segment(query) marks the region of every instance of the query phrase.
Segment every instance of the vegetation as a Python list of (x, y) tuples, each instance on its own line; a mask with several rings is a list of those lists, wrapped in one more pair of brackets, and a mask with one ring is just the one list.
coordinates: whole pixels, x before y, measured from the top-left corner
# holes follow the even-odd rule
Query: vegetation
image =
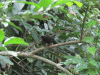
[[(99, 75), (100, 73), (100, 64), (99, 60), (100, 56), (100, 48), (100, 29), (100, 15), (99, 17), (100, 9), (100, 1), (98, 0), (23, 0), (10, 0), (4, 1), (6, 0), (1, 0), (0, 3), (0, 51), (0, 74), (17, 75)], [(40, 37), (44, 35), (46, 35), (51, 37), (55, 40), (57, 44), (55, 44), (51, 43), (50, 45), (46, 44)]]

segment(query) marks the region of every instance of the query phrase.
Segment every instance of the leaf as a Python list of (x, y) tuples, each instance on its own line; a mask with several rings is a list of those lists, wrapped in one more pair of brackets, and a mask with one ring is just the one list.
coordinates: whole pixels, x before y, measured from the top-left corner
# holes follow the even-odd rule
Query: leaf
[(32, 31), (32, 36), (37, 43), (39, 40), (40, 40), (36, 32), (34, 31)]
[(75, 1), (74, 2), (81, 8), (83, 4), (81, 2)]
[(67, 40), (66, 39), (69, 37), (65, 34), (67, 33), (61, 33), (59, 37), (59, 38)]
[(47, 23), (44, 23), (44, 26), (47, 31), (48, 29), (48, 27)]
[[(21, 11), (25, 5), (25, 3), (13, 3), (13, 9), (12, 10), (13, 14), (18, 14), (20, 10)], [(25, 1), (27, 0), (22, 0)], [(18, 1), (19, 0), (17, 0), (17, 1)]]
[(43, 16), (45, 15), (38, 14), (40, 15), (34, 15), (30, 16), (34, 19), (35, 17), (35, 19), (46, 20), (48, 18)]
[(31, 58), (27, 58), (27, 60), (31, 63), (35, 60)]
[(89, 63), (93, 65), (94, 66), (98, 67), (97, 63), (94, 59), (90, 58), (89, 61)]
[(6, 51), (8, 49), (3, 45), (5, 44), (1, 44), (0, 46), (0, 50)]
[(97, 49), (94, 47), (87, 47), (87, 50), (93, 55), (94, 55)]
[(67, 59), (64, 64), (68, 65), (68, 64), (72, 63), (75, 64), (84, 62), (79, 55), (75, 56), (64, 56), (66, 59), (67, 57)]
[(9, 22), (7, 23), (19, 30), (22, 31), (22, 29), (14, 24), (13, 22)]
[(23, 44), (28, 46), (28, 42), (27, 44), (22, 38), (15, 37), (11, 37), (9, 38), (4, 41), (4, 44), (5, 46), (11, 44)]
[(85, 37), (81, 40), (88, 43), (93, 43), (94, 39), (93, 37)]
[(42, 7), (37, 11), (39, 12), (43, 11), (43, 7)]
[(96, 31), (94, 31), (97, 36), (100, 36), (100, 30)]
[(98, 74), (97, 70), (94, 69), (96, 68), (90, 68), (88, 69), (89, 75), (99, 75), (99, 72)]
[(23, 3), (31, 5), (33, 5), (39, 9), (41, 8), (39, 5), (32, 2), (24, 1), (16, 1), (19, 3)]
[(71, 6), (73, 5), (73, 2), (67, 2), (66, 5)]
[(0, 3), (0, 8), (2, 8), (3, 4), (4, 3)]
[(65, 73), (58, 73), (58, 75), (68, 75)]
[(4, 25), (4, 27), (7, 27), (8, 25), (8, 23), (6, 22), (1, 21), (3, 22), (0, 23)]
[(82, 63), (78, 63), (75, 67), (75, 69), (78, 73), (80, 71), (88, 68), (88, 63), (86, 62), (80, 62)]
[(3, 59), (5, 62), (11, 64), (9, 65), (13, 65), (13, 64), (9, 59), (5, 57), (0, 55), (0, 59)]
[(89, 26), (96, 25), (96, 21), (92, 20), (89, 21)]
[[(41, 7), (39, 8), (36, 7), (34, 10), (34, 11), (38, 11), (42, 6), (44, 10), (45, 9), (54, 1), (52, 0), (41, 0), (40, 3), (37, 4)], [(45, 3), (45, 4), (44, 5), (44, 3)]]
[(53, 3), (52, 7), (62, 4), (67, 3), (72, 1), (70, 0), (59, 0), (54, 4)]
[(0, 30), (0, 42), (2, 42), (3, 41), (5, 36), (5, 32), (1, 29)]

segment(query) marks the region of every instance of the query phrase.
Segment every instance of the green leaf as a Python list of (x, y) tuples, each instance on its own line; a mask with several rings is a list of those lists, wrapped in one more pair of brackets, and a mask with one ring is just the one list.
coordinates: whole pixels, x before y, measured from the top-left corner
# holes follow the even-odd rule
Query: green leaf
[(1, 56), (0, 54), (0, 59), (1, 59), (5, 60), (3, 61), (10, 64), (10, 65), (14, 65), (13, 64), (9, 59), (4, 56)]
[(65, 73), (58, 73), (58, 75), (68, 75)]
[(7, 39), (6, 39), (4, 43), (5, 46), (11, 44), (23, 44), (28, 46), (28, 42), (27, 44), (22, 38), (15, 37), (11, 37)]
[(81, 8), (83, 4), (81, 2), (75, 1), (74, 2)]
[(94, 47), (87, 47), (87, 50), (93, 55), (94, 55), (97, 49)]
[(0, 42), (2, 42), (3, 41), (5, 36), (5, 32), (1, 29), (0, 30)]
[[(39, 8), (36, 7), (34, 10), (34, 11), (38, 11), (42, 6), (44, 10), (45, 9), (54, 1), (52, 0), (41, 0), (39, 4), (37, 4), (41, 7)], [(45, 4), (44, 5), (44, 3), (45, 3)]]
[(54, 4), (53, 3), (52, 7), (62, 4), (67, 3), (72, 1), (70, 0), (59, 0)]
[(40, 40), (36, 32), (34, 31), (32, 31), (32, 36), (37, 43), (39, 40)]
[(19, 30), (22, 31), (22, 29), (14, 24), (15, 23), (9, 22), (7, 23)]
[(93, 43), (94, 39), (93, 37), (84, 37), (82, 41), (89, 43)]
[(78, 63), (75, 67), (74, 69), (78, 72), (80, 71), (88, 68), (88, 63), (86, 62), (80, 62), (82, 63)]
[(4, 3), (0, 3), (0, 8), (2, 8), (3, 4)]
[(66, 5), (71, 6), (73, 5), (73, 2), (67, 2)]
[(1, 44), (0, 46), (0, 50), (6, 51), (8, 49), (3, 45), (5, 44)]
[(48, 18), (44, 17), (45, 16), (40, 14), (38, 15), (32, 15), (31, 17), (36, 19), (45, 20)]
[(98, 43), (97, 44), (100, 48), (100, 43)]
[(89, 26), (96, 25), (96, 21), (92, 20), (89, 21)]
[(89, 61), (89, 63), (93, 65), (94, 66), (98, 67), (97, 63), (94, 59), (90, 58)]
[(67, 40), (66, 39), (69, 37), (65, 34), (67, 33), (61, 33), (61, 36), (60, 34), (59, 38)]
[(64, 64), (69, 65), (71, 63), (75, 64), (79, 63), (84, 62), (79, 55), (75, 56), (63, 56), (68, 59), (66, 61)]
[(41, 7), (39, 5), (32, 2), (24, 1), (16, 1), (19, 3), (23, 3), (31, 5), (33, 5), (37, 8), (40, 9)]
[(97, 31), (94, 31), (97, 36), (100, 36), (100, 30), (95, 30)]
[(97, 70), (94, 69), (96, 68), (90, 68), (88, 69), (89, 75), (99, 75), (99, 72), (98, 74)]

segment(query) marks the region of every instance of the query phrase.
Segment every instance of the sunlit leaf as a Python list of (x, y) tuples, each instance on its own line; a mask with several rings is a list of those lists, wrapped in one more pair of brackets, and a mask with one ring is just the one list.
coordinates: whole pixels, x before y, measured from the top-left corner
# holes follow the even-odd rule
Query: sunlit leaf
[(81, 8), (83, 4), (81, 2), (75, 1), (74, 2)]
[[(44, 10), (45, 9), (54, 1), (52, 0), (42, 0), (37, 4), (41, 7), (39, 8), (36, 7), (34, 10), (34, 11), (38, 11), (42, 6)], [(44, 3), (45, 3), (45, 4), (44, 5)]]
[(0, 42), (2, 42), (3, 41), (5, 36), (5, 32), (1, 29), (0, 30)]
[(11, 44), (23, 44), (28, 46), (28, 42), (27, 44), (22, 38), (15, 37), (11, 37), (9, 38), (4, 41), (4, 44), (5, 46)]
[(0, 46), (0, 50), (6, 51), (8, 49), (3, 45), (5, 44), (1, 44)]
[(73, 2), (67, 2), (66, 5), (71, 6), (73, 5)]
[(0, 9), (3, 5), (3, 3), (0, 3)]
[(94, 47), (87, 47), (87, 50), (93, 55), (94, 55), (97, 49)]

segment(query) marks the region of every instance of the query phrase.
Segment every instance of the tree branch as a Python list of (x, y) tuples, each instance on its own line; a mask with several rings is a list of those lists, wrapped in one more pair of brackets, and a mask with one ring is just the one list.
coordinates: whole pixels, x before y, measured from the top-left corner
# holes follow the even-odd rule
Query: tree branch
[[(55, 44), (50, 46), (44, 47), (37, 49), (36, 49), (33, 51), (28, 53), (16, 52), (14, 52), (18, 55), (16, 56), (26, 57), (33, 58), (43, 61), (52, 65), (56, 67), (64, 72), (69, 75), (72, 75), (72, 73), (71, 73), (66, 69), (62, 67), (59, 65), (58, 65), (50, 60), (44, 58), (33, 54), (43, 50), (47, 48), (51, 48), (59, 46), (72, 44), (76, 43), (80, 43), (80, 40), (77, 41), (72, 41), (63, 43)], [(2, 51), (1, 50), (0, 55), (4, 55), (6, 56), (13, 55), (9, 53), (12, 51)]]
[(83, 31), (86, 18), (87, 14), (87, 13), (89, 6), (88, 6), (85, 12), (85, 16), (84, 17), (82, 26), (81, 31), (80, 42), (82, 39), (83, 35)]
[[(36, 55), (34, 55), (27, 53), (18, 53), (18, 56), (24, 57), (33, 58), (43, 61), (52, 65), (63, 71), (65, 73), (69, 75), (72, 75), (72, 73), (71, 73), (66, 69), (55, 63), (50, 60), (44, 58)], [(6, 51), (2, 51), (1, 50), (0, 55), (4, 55), (7, 56), (11, 55), (11, 53), (10, 55), (8, 50), (8, 52)]]
[(49, 46), (36, 49), (31, 52), (29, 52), (29, 54), (33, 54), (43, 50), (47, 48), (51, 48), (60, 46), (65, 45), (73, 44), (76, 43), (80, 43), (80, 40), (76, 41), (67, 42), (56, 44)]

